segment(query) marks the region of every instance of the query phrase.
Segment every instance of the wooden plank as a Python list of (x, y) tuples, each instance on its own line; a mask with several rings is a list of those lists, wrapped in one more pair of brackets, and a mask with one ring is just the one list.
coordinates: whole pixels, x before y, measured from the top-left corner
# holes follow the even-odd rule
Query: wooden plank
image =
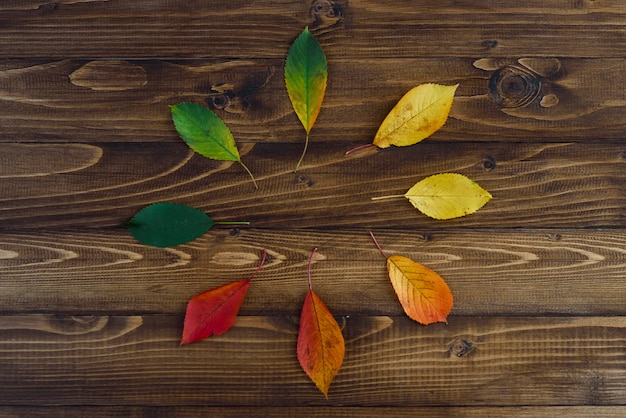
[[(345, 144), (312, 144), (297, 175), (293, 172), (303, 144), (259, 144), (252, 147), (242, 147), (243, 159), (258, 179), (257, 191), (244, 170), (231, 162), (215, 162), (192, 153), (183, 141), (174, 144), (143, 143), (78, 145), (66, 144), (7, 144), (3, 146), (2, 181), (0, 185), (0, 221), (5, 228), (78, 227), (119, 226), (146, 204), (161, 201), (177, 201), (203, 209), (220, 221), (249, 221), (257, 228), (388, 227), (394, 228), (505, 227), (624, 227), (626, 222), (623, 209), (626, 205), (625, 174), (626, 155), (623, 144), (461, 143), (426, 141), (411, 148), (371, 149), (345, 156)], [(372, 202), (371, 197), (403, 194), (418, 180), (440, 172), (458, 172), (470, 176), (495, 197), (476, 214), (444, 222), (428, 218), (420, 213), (404, 198)]]
[(0, 401), (4, 405), (155, 405), (272, 406), (358, 405), (363, 406), (497, 406), (584, 405), (623, 406), (626, 392), (626, 317), (516, 318), (458, 318), (446, 325), (440, 324), (424, 327), (402, 317), (353, 317), (340, 319), (347, 342), (345, 362), (330, 389), (329, 400), (325, 399), (300, 369), (295, 356), (297, 325), (295, 319), (284, 317), (242, 317), (228, 334), (184, 347), (178, 346), (182, 318), (165, 316), (125, 317), (70, 317), (27, 315), (0, 317), (0, 382), (3, 388)]
[[(336, 315), (403, 315), (388, 279), (384, 259), (377, 251), (366, 230), (230, 230), (217, 228), (194, 242), (174, 248), (160, 249), (139, 244), (123, 231), (86, 230), (60, 231), (4, 232), (0, 241), (0, 262), (2, 311), (86, 314), (168, 313), (183, 314), (187, 302), (193, 295), (228, 282), (249, 277), (259, 263), (264, 247), (268, 252), (268, 260), (250, 287), (241, 312), (247, 314), (298, 315), (307, 290), (306, 265), (312, 248), (319, 247), (312, 269), (316, 290)], [(513, 230), (448, 230), (408, 229), (403, 232), (377, 229), (376, 236), (387, 253), (407, 256), (432, 268), (444, 277), (452, 289), (455, 299), (452, 315), (531, 315), (560, 314), (573, 315), (626, 315), (624, 277), (626, 262), (626, 230), (567, 230), (553, 229)]]
[[(303, 142), (303, 130), (293, 111), (284, 87), (282, 59), (267, 60), (186, 60), (182, 61), (144, 60), (64, 60), (60, 61), (0, 60), (0, 98), (3, 102), (3, 111), (0, 117), (0, 142), (153, 142), (175, 142), (179, 140), (172, 124), (168, 106), (183, 101), (192, 101), (209, 105), (225, 120), (239, 142)], [(624, 79), (620, 76), (626, 72), (623, 59), (528, 58), (492, 59), (481, 54), (472, 59), (329, 59), (329, 85), (321, 113), (311, 134), (311, 142), (345, 142), (350, 145), (370, 143), (380, 123), (395, 104), (409, 89), (421, 83), (436, 82), (449, 85), (460, 83), (448, 122), (430, 140), (471, 141), (560, 141), (623, 140), (626, 123), (622, 117), (626, 104)]]
[(10, 417), (47, 418), (53, 416), (61, 416), (65, 418), (117, 418), (178, 418), (182, 417), (191, 418), (202, 417), (238, 418), (243, 417), (253, 418), (280, 417), (290, 418), (296, 416), (318, 418), (342, 418), (353, 417), (368, 418), (391, 417), (404, 418), (408, 416), (425, 416), (431, 418), (461, 417), (466, 418), (500, 418), (504, 416), (518, 418), (553, 418), (558, 415), (570, 418), (623, 418), (626, 408), (621, 406), (558, 406), (536, 407), (431, 407), (365, 407), (335, 406), (331, 407), (320, 405), (306, 407), (248, 407), (232, 406), (224, 407), (202, 406), (159, 407), (124, 406), (64, 406), (0, 407), (0, 415)]
[(371, 57), (455, 56), (474, 57), (483, 54), (513, 56), (533, 51), (534, 56), (623, 56), (625, 8), (620, 0), (585, 1), (531, 0), (522, 4), (490, 0), (479, 3), (448, 0), (438, 2), (403, 0), (386, 0), (373, 3), (366, 0), (319, 0), (303, 2), (263, 0), (252, 2), (242, 0), (223, 2), (137, 0), (132, 2), (121, 0), (102, 0), (84, 1), (62, 0), (53, 3), (16, 0), (4, 0), (0, 8), (0, 41), (3, 57), (233, 57), (261, 57), (282, 58), (294, 38), (307, 24), (318, 34), (332, 56)]

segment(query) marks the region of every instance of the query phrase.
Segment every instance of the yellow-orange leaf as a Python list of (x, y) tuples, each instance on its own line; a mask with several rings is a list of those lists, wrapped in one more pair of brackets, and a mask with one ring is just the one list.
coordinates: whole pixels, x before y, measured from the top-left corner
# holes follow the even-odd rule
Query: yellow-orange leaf
[(458, 85), (449, 86), (430, 83), (417, 86), (403, 96), (383, 121), (378, 130), (372, 143), (380, 148), (386, 148), (391, 145), (400, 146), (412, 145), (428, 137), (438, 130), (445, 124), (452, 105), (454, 95)]
[(412, 319), (424, 325), (439, 322), (445, 322), (453, 304), (453, 296), (446, 282), (434, 271), (406, 257), (395, 255), (387, 257), (387, 268), (392, 285), (406, 314)]
[(301, 313), (297, 349), (298, 360), (302, 368), (323, 394), (328, 397), (329, 386), (341, 367), (345, 352), (345, 346), (344, 339), (339, 326), (330, 312), (314, 291), (309, 290), (305, 299)]
[(426, 215), (436, 219), (445, 220), (460, 217), (473, 213), (483, 207), (492, 197), (490, 193), (485, 190), (474, 181), (463, 175), (456, 173), (441, 173), (426, 178), (417, 183), (406, 192), (405, 196), (411, 203), (416, 208)]

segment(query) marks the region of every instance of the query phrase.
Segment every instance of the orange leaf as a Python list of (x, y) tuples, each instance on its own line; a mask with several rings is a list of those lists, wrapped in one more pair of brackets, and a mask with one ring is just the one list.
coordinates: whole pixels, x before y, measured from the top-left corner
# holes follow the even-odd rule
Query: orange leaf
[(188, 303), (184, 323), (182, 338), (180, 344), (182, 345), (198, 341), (214, 335), (221, 335), (230, 329), (234, 323), (252, 279), (261, 270), (266, 258), (266, 250), (264, 250), (261, 262), (250, 278), (225, 284), (201, 293), (193, 297)]
[(446, 282), (434, 271), (406, 257), (395, 255), (387, 257), (387, 268), (392, 285), (406, 314), (412, 319), (422, 324), (426, 325), (437, 322), (445, 322), (453, 304), (453, 296)]
[(297, 351), (298, 359), (302, 368), (323, 394), (328, 398), (328, 391), (331, 383), (341, 367), (345, 352), (345, 343), (339, 326), (330, 312), (314, 291), (309, 290), (304, 302), (300, 319), (300, 325), (298, 337)]
[(302, 368), (327, 399), (330, 385), (342, 365), (345, 352), (345, 342), (339, 326), (333, 316), (323, 302), (311, 288), (311, 276), (310, 272), (311, 260), (316, 250), (314, 248), (309, 261), (309, 290), (305, 299), (301, 313), (297, 347), (297, 354), (299, 362)]

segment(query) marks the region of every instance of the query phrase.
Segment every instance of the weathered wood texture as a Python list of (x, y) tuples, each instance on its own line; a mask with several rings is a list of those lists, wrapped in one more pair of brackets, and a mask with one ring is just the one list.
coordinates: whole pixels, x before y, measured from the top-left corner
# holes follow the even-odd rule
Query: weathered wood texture
[[(267, 249), (269, 257), (265, 266), (255, 278), (242, 309), (242, 314), (297, 315), (307, 290), (306, 266), (311, 248), (319, 247), (312, 267), (316, 289), (336, 315), (401, 315), (401, 308), (386, 277), (385, 260), (377, 251), (365, 230), (322, 231), (266, 230), (222, 230), (213, 231), (191, 243), (173, 248), (159, 249), (138, 244), (124, 231), (48, 232), (3, 233), (0, 245), (2, 260), (2, 311), (7, 312), (50, 312), (52, 305), (56, 313), (75, 314), (109, 313), (115, 314), (148, 312), (182, 314), (190, 296), (212, 287), (248, 277), (258, 265), (263, 247)], [(388, 254), (398, 254), (410, 257), (436, 270), (447, 280), (455, 295), (454, 315), (530, 315), (553, 314), (580, 315), (623, 315), (626, 296), (623, 273), (626, 266), (626, 237), (622, 230), (585, 230), (534, 229), (517, 231), (500, 230), (452, 231), (408, 230), (404, 232), (377, 230), (376, 235)]]
[(258, 406), (251, 407), (239, 406), (188, 406), (166, 407), (140, 406), (64, 406), (0, 407), (0, 415), (8, 417), (48, 418), (52, 416), (62, 416), (66, 418), (83, 418), (87, 416), (93, 418), (147, 418), (211, 417), (238, 418), (244, 417), (257, 418), (277, 417), (290, 418), (295, 416), (319, 418), (344, 418), (348, 417), (373, 418), (387, 417), (402, 418), (413, 416), (436, 418), (458, 417), (463, 418), (499, 418), (506, 417), (529, 418), (553, 418), (557, 416), (572, 418), (623, 418), (625, 408), (610, 406), (532, 406), (515, 408), (511, 407), (466, 406), (462, 407), (353, 407), (317, 405), (309, 406), (270, 407)]
[(183, 347), (178, 346), (178, 333), (183, 317), (155, 316), (61, 318), (32, 315), (0, 318), (2, 383), (1, 402), (6, 405), (34, 404), (199, 405), (297, 406), (314, 405), (410, 406), (521, 405), (543, 405), (620, 404), (626, 389), (626, 317), (548, 318), (467, 318), (427, 327), (418, 327), (406, 317), (348, 317), (341, 321), (346, 340), (346, 360), (332, 387), (332, 395), (328, 401), (311, 389), (311, 383), (299, 368), (294, 350), (298, 326), (293, 317), (243, 317), (224, 337)]
[(447, 0), (435, 2), (406, 0), (369, 1), (365, 0), (319, 0), (309, 1), (271, 0), (218, 2), (214, 1), (86, 0), (35, 1), (4, 0), (0, 9), (0, 41), (3, 46), (2, 55), (10, 57), (185, 57), (259, 57), (282, 58), (294, 37), (307, 24), (325, 42), (336, 46), (328, 52), (331, 58), (344, 57), (387, 58), (423, 56), (516, 56), (532, 52), (534, 56), (623, 57), (624, 30), (626, 9), (622, 0), (584, 0), (564, 2), (557, 0), (532, 0), (520, 3), (493, 0), (480, 2)]
[[(231, 162), (216, 162), (194, 154), (182, 141), (176, 144), (19, 144), (4, 145), (3, 181), (0, 185), (3, 209), (0, 216), (4, 228), (75, 227), (119, 226), (144, 205), (159, 201), (176, 201), (202, 208), (218, 220), (250, 221), (254, 227), (271, 228), (353, 227), (424, 228), (479, 227), (626, 227), (626, 169), (626, 144), (529, 143), (456, 143), (426, 142), (408, 149), (367, 150), (345, 156), (346, 146), (312, 144), (297, 175), (293, 171), (302, 149), (302, 144), (260, 144), (243, 150), (243, 159), (256, 176), (259, 186), (257, 191), (244, 170)], [(432, 220), (416, 211), (405, 198), (372, 202), (371, 197), (402, 194), (418, 181), (432, 174), (451, 171), (465, 174), (490, 191), (494, 197), (481, 211), (470, 216), (445, 222)]]
[[(622, 0), (436, 1), (414, 0), (233, 0), (229, 1), (135, 0), (0, 1), (0, 388), (0, 416), (133, 417), (257, 416), (626, 417), (626, 185), (625, 60), (626, 6)], [(300, 369), (295, 354), (298, 314), (307, 289), (306, 265), (312, 247), (319, 248), (311, 266), (315, 289), (338, 319), (347, 342), (346, 359), (326, 401)], [(367, 149), (345, 156), (347, 149), (371, 142), (381, 121), (406, 90), (423, 82), (460, 83), (447, 124), (426, 141), (409, 148)], [(328, 90), (301, 170), (292, 172), (303, 148), (304, 132), (291, 107), (283, 82), (283, 61), (292, 41), (307, 24), (322, 45), (330, 63)], [(456, 301), (448, 323), (423, 327), (405, 318), (386, 275), (385, 263), (367, 231), (373, 230), (387, 253), (406, 255), (438, 271), (450, 285)], [(197, 206), (219, 221), (251, 221), (250, 227), (215, 227), (197, 241), (164, 250), (138, 244), (122, 226), (141, 207), (162, 200)], [(200, 291), (251, 275), (264, 248), (268, 262), (254, 279), (235, 327), (225, 335), (179, 348), (185, 302)], [(420, 214), (404, 199), (372, 201), (371, 197), (402, 194), (421, 178), (444, 171), (466, 173), (495, 197), (475, 215), (441, 223)], [(184, 101), (202, 102), (223, 118), (235, 135), (243, 160), (259, 181), (258, 191), (238, 164), (211, 161), (193, 154), (175, 133), (167, 106)]]
[[(3, 101), (3, 111), (0, 117), (1, 141), (100, 142), (121, 141), (144, 142), (156, 141), (179, 142), (171, 123), (168, 106), (185, 100), (208, 104), (225, 120), (239, 142), (303, 142), (302, 128), (289, 103), (283, 80), (283, 59), (220, 60), (175, 60), (0, 60), (0, 97)], [(623, 59), (534, 58), (525, 56), (507, 59), (486, 58), (481, 54), (474, 58), (346, 59), (342, 56), (329, 61), (329, 82), (323, 108), (311, 135), (312, 142), (369, 143), (387, 113), (405, 92), (417, 84), (429, 82), (448, 84), (460, 83), (448, 122), (431, 140), (519, 141), (606, 140), (623, 140), (626, 123), (622, 117), (626, 104), (624, 74), (626, 70)], [(332, 51), (335, 45), (323, 45)]]

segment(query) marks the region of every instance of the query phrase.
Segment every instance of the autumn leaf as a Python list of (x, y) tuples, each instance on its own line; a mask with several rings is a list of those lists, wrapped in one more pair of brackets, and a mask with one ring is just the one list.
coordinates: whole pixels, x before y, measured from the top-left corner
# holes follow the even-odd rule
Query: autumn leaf
[(453, 86), (447, 86), (430, 83), (417, 86), (404, 95), (387, 116), (380, 126), (372, 143), (380, 148), (386, 148), (391, 145), (404, 146), (412, 145), (428, 137), (441, 128), (446, 122), (458, 84)]
[(142, 209), (125, 225), (135, 239), (142, 243), (158, 247), (167, 247), (182, 244), (194, 240), (205, 233), (216, 224), (234, 225), (249, 224), (249, 222), (217, 222), (200, 210), (186, 205), (166, 202), (149, 205)]
[(442, 277), (429, 268), (406, 257), (397, 255), (387, 256), (382, 250), (372, 232), (370, 231), (371, 236), (380, 252), (387, 258), (387, 271), (394, 290), (407, 316), (419, 323), (425, 325), (438, 322), (447, 322), (447, 317), (453, 305), (453, 296), (448, 286)]
[(298, 336), (297, 351), (298, 360), (302, 368), (327, 399), (330, 385), (342, 365), (345, 352), (345, 343), (339, 325), (323, 302), (312, 289), (311, 278), (311, 261), (316, 250), (314, 249), (309, 260), (308, 274), (309, 288), (302, 309)]
[(256, 188), (258, 189), (256, 181), (254, 177), (246, 165), (242, 162), (233, 136), (227, 125), (214, 112), (207, 108), (198, 104), (185, 102), (170, 106), (173, 121), (176, 129), (180, 136), (187, 144), (191, 149), (207, 158), (223, 161), (235, 161), (239, 163), (250, 176)]
[(288, 94), (293, 107), (306, 132), (305, 147), (296, 167), (295, 172), (299, 167), (307, 150), (309, 139), (309, 134), (319, 114), (325, 93), (328, 74), (327, 61), (324, 53), (319, 43), (306, 27), (291, 46), (287, 56), (284, 71), (284, 78)]
[(491, 194), (466, 176), (456, 173), (442, 173), (428, 177), (417, 183), (403, 195), (394, 195), (375, 197), (371, 200), (379, 200), (400, 197), (406, 197), (414, 207), (426, 215), (435, 219), (444, 220), (460, 217), (473, 213), (480, 209), (492, 198)]
[(354, 148), (345, 153), (348, 154), (362, 148), (372, 145), (382, 148), (387, 148), (392, 145), (399, 146), (407, 146), (415, 144), (430, 136), (442, 127), (447, 120), (458, 84), (453, 86), (448, 86), (431, 83), (427, 83), (413, 88), (402, 97), (381, 123), (372, 143)]
[(193, 297), (189, 302), (187, 306), (182, 337), (180, 345), (187, 344), (201, 340), (213, 335), (221, 335), (233, 326), (252, 279), (262, 267), (266, 258), (266, 252), (264, 249), (261, 262), (250, 278), (225, 284), (201, 293)]

